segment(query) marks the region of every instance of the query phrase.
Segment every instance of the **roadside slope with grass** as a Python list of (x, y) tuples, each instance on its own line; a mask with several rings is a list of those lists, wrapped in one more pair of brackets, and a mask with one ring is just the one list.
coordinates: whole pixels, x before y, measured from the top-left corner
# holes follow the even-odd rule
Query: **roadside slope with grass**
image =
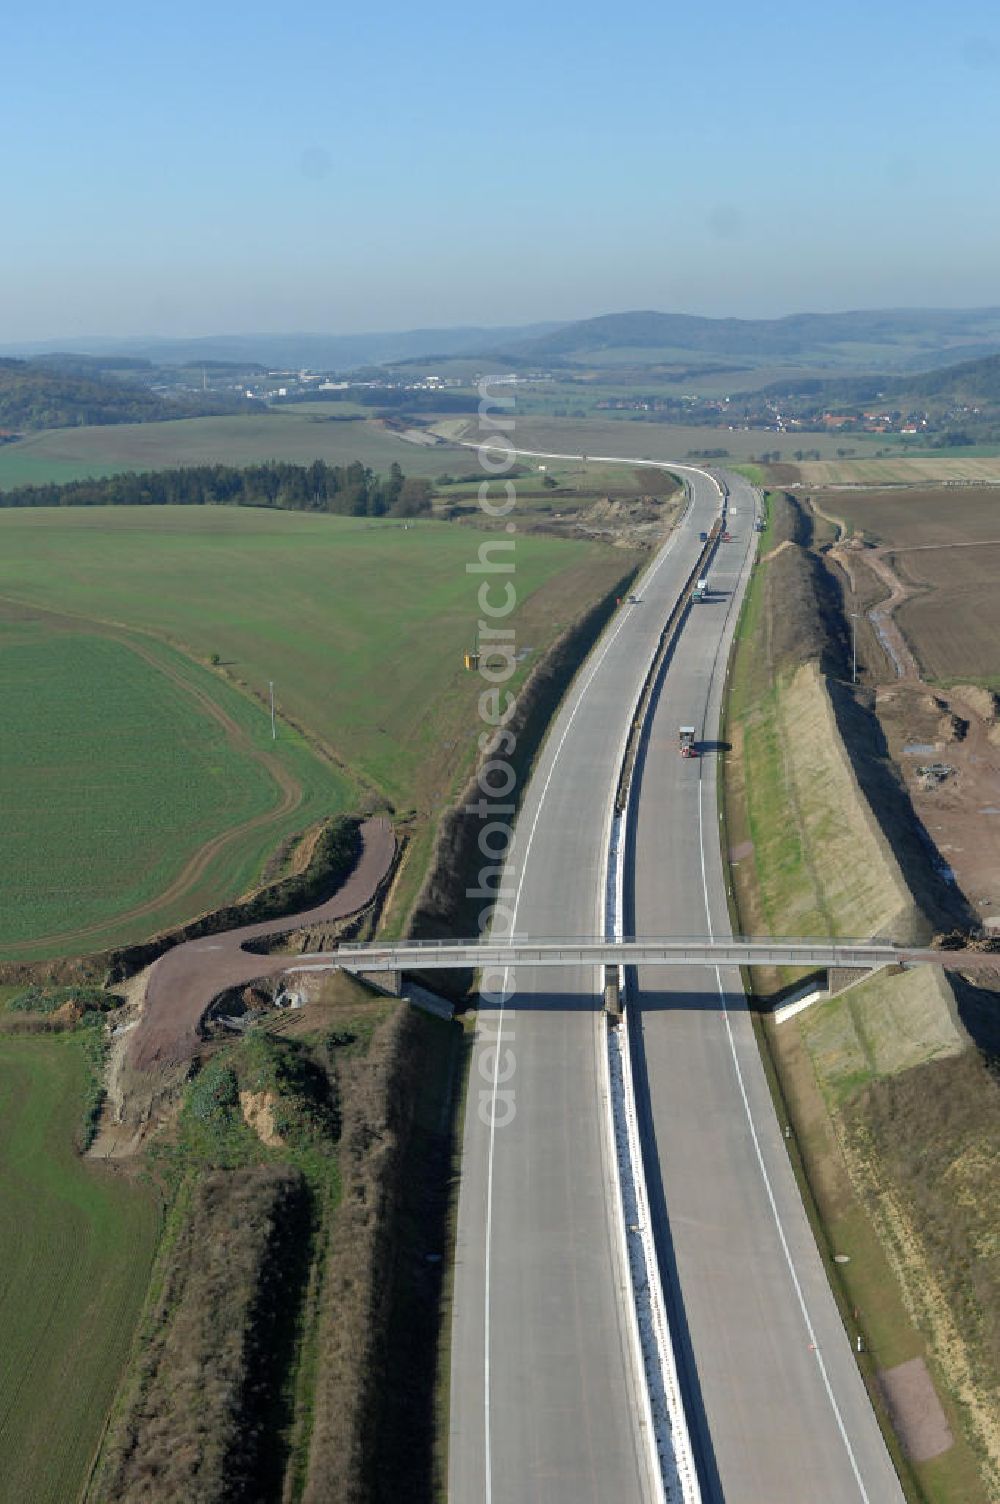
[[(762, 1019), (761, 1041), (775, 1069), (780, 1107), (794, 1126), (793, 1157), (802, 1168), (848, 1329), (865, 1345), (860, 1362), (884, 1419), (890, 1402), (902, 1440), (893, 1445), (911, 1499), (983, 1504), (995, 1497), (1000, 1477), (1000, 1440), (995, 1423), (1000, 1392), (994, 1313), (1000, 1297), (1000, 1253), (986, 1233), (1000, 1162), (1000, 1090), (995, 1076), (960, 1024), (954, 994), (945, 978), (916, 972), (873, 977), (781, 1024)], [(816, 556), (794, 538), (804, 536), (796, 504), (774, 497), (736, 648), (727, 723), (733, 750), (726, 767), (726, 814), (740, 924), (744, 932), (922, 938), (954, 918), (956, 897), (934, 873), (886, 753), (864, 693), (851, 693), (847, 639), (836, 583)], [(774, 996), (794, 978), (765, 972), (754, 977), (758, 997)], [(909, 878), (922, 866), (918, 902)], [(953, 1096), (959, 1076), (967, 1088), (960, 1105)]]
[(76, 1497), (101, 1434), (104, 1418), (126, 1359), (147, 1282), (159, 1226), (159, 1204), (151, 1190), (80, 1159), (73, 1144), (81, 1132), (88, 1067), (81, 1035), (41, 1033), (33, 1037), (0, 1036), (0, 1107), (4, 1128), (0, 1144), (0, 1268), (0, 1332), (0, 1499), (7, 1504), (61, 1504)]

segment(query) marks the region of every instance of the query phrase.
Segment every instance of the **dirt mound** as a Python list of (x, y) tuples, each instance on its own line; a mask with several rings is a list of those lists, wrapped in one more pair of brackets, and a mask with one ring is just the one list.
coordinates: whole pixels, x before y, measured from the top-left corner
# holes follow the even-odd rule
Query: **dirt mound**
[(278, 1100), (276, 1092), (270, 1091), (253, 1092), (249, 1090), (241, 1090), (239, 1094), (240, 1106), (245, 1123), (255, 1132), (263, 1143), (270, 1147), (284, 1146), (285, 1140), (277, 1131), (275, 1119), (275, 1108)]
[(963, 741), (969, 729), (969, 722), (950, 711), (948, 711), (939, 718), (937, 726), (937, 741), (947, 744)]
[(978, 718), (988, 726), (993, 727), (1000, 717), (1000, 698), (993, 692), (981, 686), (957, 684), (952, 687), (954, 696), (969, 706)]
[(773, 668), (780, 671), (816, 659), (826, 673), (840, 672), (846, 660), (847, 649), (838, 588), (832, 576), (820, 560), (789, 539), (785, 547), (777, 549), (766, 570), (764, 595), (769, 658)]
[(812, 539), (812, 522), (796, 498), (786, 494), (776, 493), (771, 495), (770, 508), (770, 526), (772, 539), (775, 545), (787, 542), (802, 547), (808, 547)]
[(636, 521), (649, 521), (659, 516), (659, 504), (656, 498), (649, 496), (645, 496), (633, 499), (604, 497), (595, 502), (582, 513), (583, 520), (590, 522)]
[(69, 999), (51, 1013), (50, 1020), (54, 1026), (72, 1028), (83, 1018), (85, 1011), (84, 1007), (76, 999)]

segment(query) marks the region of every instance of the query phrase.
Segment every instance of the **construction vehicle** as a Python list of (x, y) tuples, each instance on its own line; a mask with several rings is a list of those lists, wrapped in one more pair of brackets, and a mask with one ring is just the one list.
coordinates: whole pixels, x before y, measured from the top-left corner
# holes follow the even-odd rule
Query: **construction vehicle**
[(695, 741), (695, 726), (680, 726), (679, 731), (679, 751), (681, 756), (687, 758), (697, 757), (698, 753)]

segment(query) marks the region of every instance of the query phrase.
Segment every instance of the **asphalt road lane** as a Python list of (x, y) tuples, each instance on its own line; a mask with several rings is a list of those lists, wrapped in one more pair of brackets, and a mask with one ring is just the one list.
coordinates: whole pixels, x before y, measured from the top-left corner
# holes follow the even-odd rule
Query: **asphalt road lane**
[[(524, 971), (510, 981), (514, 994), (505, 1008), (483, 1001), (471, 1070), (464, 1136), (453, 1308), (449, 1495), (454, 1504), (639, 1504), (651, 1497), (648, 1450), (638, 1428), (638, 1394), (609, 1210), (603, 1089), (603, 1027), (594, 968), (566, 972)], [(708, 479), (700, 479), (688, 514), (653, 564), (638, 592), (642, 604), (622, 608), (578, 676), (539, 755), (519, 816), (506, 881), (516, 894), (516, 931), (523, 935), (590, 934), (603, 929), (602, 874), (608, 838), (608, 815), (626, 721), (667, 615), (700, 552), (698, 535), (718, 514), (718, 493)], [(490, 1108), (496, 1098), (501, 1108), (491, 1129)]]
[[(676, 968), (667, 974), (649, 969), (638, 973), (638, 1007), (631, 1010), (633, 1048), (647, 1152), (647, 1170), (663, 1276), (672, 1301), (705, 1500), (736, 1504), (889, 1504), (903, 1497), (854, 1361), (802, 1206), (769, 1094), (737, 972)], [(678, 757), (677, 725), (707, 726), (703, 740), (714, 742), (728, 639), (753, 539), (750, 488), (733, 481), (733, 543), (720, 545), (710, 575), (710, 602), (692, 607), (661, 687), (640, 762), (632, 848), (631, 924), (634, 934), (730, 934), (716, 804), (716, 750), (695, 761)]]

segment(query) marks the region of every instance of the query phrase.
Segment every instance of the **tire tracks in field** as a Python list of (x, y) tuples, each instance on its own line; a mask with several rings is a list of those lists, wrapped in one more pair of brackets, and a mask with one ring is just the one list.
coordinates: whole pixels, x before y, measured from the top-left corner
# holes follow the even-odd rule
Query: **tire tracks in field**
[(87, 939), (112, 927), (140, 919), (181, 900), (200, 880), (211, 863), (229, 847), (249, 833), (275, 823), (292, 813), (303, 802), (303, 785), (282, 764), (276, 756), (256, 747), (245, 730), (205, 691), (185, 677), (183, 673), (162, 660), (127, 628), (86, 616), (54, 611), (10, 596), (0, 595), (0, 599), (58, 624), (69, 624), (78, 629), (84, 625), (97, 634), (127, 647), (159, 673), (164, 675), (222, 729), (230, 746), (264, 768), (278, 787), (280, 798), (276, 806), (231, 827), (204, 843), (163, 891), (106, 921), (33, 937), (31, 949), (68, 938)]

